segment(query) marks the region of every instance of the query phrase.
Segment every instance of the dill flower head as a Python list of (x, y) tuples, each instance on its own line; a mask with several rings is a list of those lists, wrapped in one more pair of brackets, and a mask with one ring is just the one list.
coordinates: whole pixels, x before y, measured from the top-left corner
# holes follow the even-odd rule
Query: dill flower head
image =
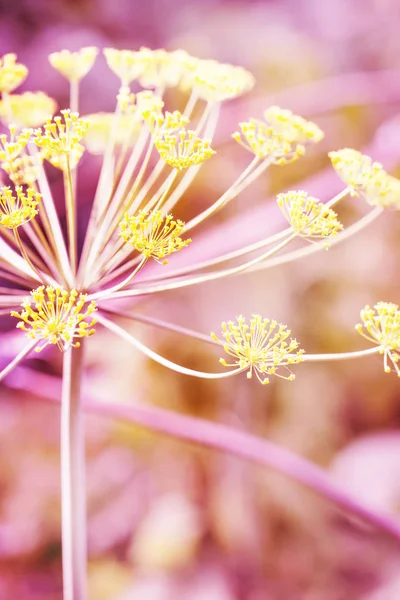
[(144, 71), (139, 80), (141, 85), (146, 88), (167, 88), (177, 86), (188, 69), (193, 63), (194, 59), (184, 50), (178, 50), (170, 52), (162, 49), (151, 50), (147, 48), (140, 49), (149, 53), (150, 59), (147, 64)]
[(0, 91), (3, 93), (10, 93), (24, 81), (28, 74), (28, 70), (26, 66), (17, 62), (17, 54), (9, 53), (4, 55), (0, 60)]
[(57, 344), (60, 350), (64, 351), (70, 347), (79, 347), (80, 342), (75, 340), (93, 335), (95, 331), (94, 326), (97, 320), (90, 316), (96, 311), (96, 302), (87, 302), (85, 294), (80, 294), (75, 290), (69, 291), (59, 288), (41, 286), (30, 292), (30, 296), (23, 301), (22, 305), (23, 309), (20, 313), (12, 310), (11, 315), (21, 320), (16, 326), (27, 332), (27, 335), (33, 339), (44, 342), (35, 350), (39, 352), (49, 344)]
[(20, 127), (39, 127), (57, 111), (57, 105), (55, 100), (42, 91), (35, 92), (25, 92), (21, 94), (13, 94), (7, 97), (6, 101), (0, 101), (0, 117), (3, 122), (16, 124)]
[(244, 68), (228, 64), (220, 63), (214, 60), (197, 60), (192, 63), (184, 79), (184, 87), (190, 88), (201, 98), (209, 103), (219, 102), (241, 96), (252, 89), (255, 83), (253, 75)]
[(150, 130), (152, 134), (158, 137), (164, 134), (171, 134), (185, 127), (190, 120), (178, 110), (172, 112), (166, 111), (164, 114), (157, 110), (152, 110), (142, 109), (141, 112), (143, 118)]
[(89, 125), (82, 141), (86, 149), (93, 154), (104, 154), (112, 131), (114, 131), (115, 141), (116, 148), (125, 145), (130, 148), (137, 138), (142, 126), (128, 114), (120, 115), (118, 127), (113, 130), (113, 126), (115, 119), (113, 113), (105, 113), (104, 112), (85, 115), (85, 121)]
[(142, 48), (138, 51), (124, 50), (119, 50), (112, 48), (105, 48), (103, 52), (109, 67), (112, 71), (121, 81), (121, 86), (129, 86), (131, 82), (142, 76), (149, 65), (152, 59), (151, 51), (146, 48)]
[(308, 238), (330, 238), (335, 236), (343, 229), (343, 225), (339, 221), (335, 212), (314, 197), (310, 196), (305, 191), (300, 190), (279, 194), (277, 197), (277, 202), (284, 215), (296, 233), (300, 236)]
[(41, 130), (36, 130), (33, 140), (42, 150), (43, 156), (56, 167), (62, 170), (66, 170), (68, 166), (72, 168), (76, 167), (84, 151), (84, 147), (80, 142), (87, 131), (88, 127), (87, 121), (79, 118), (78, 113), (72, 112), (69, 109), (61, 111), (62, 117), (58, 116), (52, 120), (48, 119), (43, 128), (44, 132)]
[(172, 215), (167, 215), (164, 217), (161, 211), (156, 211), (149, 214), (144, 211), (140, 211), (137, 215), (130, 216), (126, 214), (124, 219), (120, 225), (120, 235), (125, 242), (129, 244), (147, 259), (152, 258), (158, 262), (165, 265), (169, 262), (165, 257), (186, 247), (192, 240), (190, 239), (182, 240), (180, 236), (184, 229), (185, 224), (182, 221), (173, 219)]
[(284, 165), (296, 160), (305, 153), (305, 148), (307, 144), (319, 142), (323, 137), (323, 133), (316, 124), (292, 113), (291, 111), (272, 106), (264, 112), (264, 121), (253, 119), (239, 123), (240, 131), (234, 132), (232, 136), (237, 142), (260, 159), (267, 159), (271, 164)]
[(285, 138), (297, 143), (304, 145), (308, 143), (318, 143), (323, 139), (324, 134), (320, 128), (313, 122), (307, 120), (300, 116), (293, 114), (292, 111), (275, 106), (272, 106), (265, 110), (263, 115), (266, 122), (277, 132), (282, 134)]
[(383, 208), (399, 208), (399, 199), (397, 195), (394, 191), (398, 192), (398, 186), (395, 185), (397, 180), (388, 175), (380, 163), (372, 161), (370, 157), (352, 149), (345, 148), (340, 150), (328, 153), (332, 164), (341, 179), (349, 186), (351, 194), (355, 196), (362, 195), (369, 204), (379, 206)]
[(374, 307), (366, 306), (361, 310), (360, 314), (362, 322), (355, 326), (356, 331), (369, 341), (381, 347), (380, 353), (384, 355), (384, 369), (386, 373), (390, 373), (391, 369), (388, 363), (388, 357), (400, 378), (400, 370), (398, 364), (400, 357), (400, 312), (398, 304), (383, 302), (378, 302)]
[(0, 166), (7, 174), (12, 182), (16, 185), (31, 185), (36, 181), (38, 174), (38, 162), (26, 153), (26, 147), (31, 137), (31, 130), (25, 130), (17, 134), (17, 130), (15, 125), (9, 125), (9, 137), (4, 134), (0, 135)]
[(62, 50), (58, 52), (51, 53), (49, 56), (49, 61), (53, 68), (59, 72), (67, 79), (72, 82), (81, 80), (82, 78), (86, 76), (93, 66), (99, 50), (95, 47), (85, 47), (76, 52), (71, 52), (68, 50)]
[(183, 130), (176, 134), (161, 133), (155, 137), (155, 145), (162, 159), (171, 166), (179, 170), (187, 169), (188, 167), (199, 164), (210, 158), (215, 152), (210, 146), (210, 140), (203, 139), (198, 137), (195, 132), (190, 130), (186, 131)]
[[(268, 384), (270, 379), (266, 375), (273, 375), (290, 380), (295, 380), (295, 375), (288, 370), (288, 365), (297, 364), (303, 360), (303, 350), (299, 349), (299, 343), (294, 339), (288, 339), (291, 333), (286, 326), (255, 314), (247, 325), (245, 318), (241, 316), (237, 317), (236, 323), (231, 321), (222, 323), (222, 333), (225, 340), (220, 340), (215, 334), (211, 333), (212, 338), (220, 343), (227, 354), (234, 358), (233, 362), (228, 362), (223, 358), (219, 359), (221, 364), (228, 367), (238, 367), (243, 370), (248, 370), (247, 377), (252, 378), (253, 370), (261, 383)], [(284, 375), (278, 370), (282, 367), (288, 371), (290, 375)]]
[(28, 222), (38, 214), (37, 206), (42, 196), (32, 188), (28, 188), (25, 193), (22, 187), (16, 187), (14, 193), (10, 187), (4, 187), (0, 189), (0, 225), (8, 229), (15, 229)]

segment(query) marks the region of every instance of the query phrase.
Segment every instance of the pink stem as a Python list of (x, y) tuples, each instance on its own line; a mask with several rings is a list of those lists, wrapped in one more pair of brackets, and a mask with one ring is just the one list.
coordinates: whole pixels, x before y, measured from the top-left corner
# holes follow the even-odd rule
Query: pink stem
[[(86, 394), (84, 406), (87, 410), (107, 417), (123, 419), (156, 431), (225, 452), (231, 453), (240, 457), (266, 466), (284, 474), (312, 489), (318, 494), (329, 500), (335, 505), (383, 531), (400, 541), (400, 523), (389, 517), (377, 513), (348, 494), (333, 483), (325, 471), (304, 458), (273, 443), (227, 426), (185, 415), (178, 414), (168, 410), (139, 404), (108, 403), (90, 397)], [(57, 379), (47, 375), (37, 374), (33, 377), (32, 371), (18, 367), (18, 370), (9, 376), (8, 381), (14, 387), (20, 387), (34, 391), (40, 389), (41, 397), (54, 401), (59, 401), (59, 384)]]

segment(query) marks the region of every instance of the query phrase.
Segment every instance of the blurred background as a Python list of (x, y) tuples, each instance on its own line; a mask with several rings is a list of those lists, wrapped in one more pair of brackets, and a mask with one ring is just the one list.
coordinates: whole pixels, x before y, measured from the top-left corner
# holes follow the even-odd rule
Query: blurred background
[[(65, 48), (77, 51), (81, 46), (184, 49), (196, 56), (238, 64), (252, 71), (257, 82), (251, 94), (223, 106), (216, 138), (217, 156), (203, 168), (180, 207), (183, 218), (209, 205), (245, 167), (248, 156), (229, 139), (239, 120), (261, 117), (263, 110), (273, 102), (315, 120), (326, 133), (325, 140), (292, 166), (273, 168), (198, 234), (197, 253), (206, 252), (210, 243), (221, 249), (233, 237), (237, 246), (252, 239), (253, 232), (281, 228), (284, 222), (272, 205), (276, 192), (300, 187), (326, 201), (343, 187), (328, 163), (327, 152), (348, 146), (367, 152), (394, 174), (400, 165), (400, 6), (398, 0), (262, 0), (145, 0), (0, 0), (0, 52), (15, 52), (31, 73), (21, 89), (44, 90), (64, 108), (68, 102), (68, 85), (48, 64), (47, 53)], [(400, 558), (398, 550), (386, 537), (350, 520), (318, 496), (276, 473), (130, 425), (90, 415), (87, 419), (90, 600), (397, 600), (400, 596)], [(395, 374), (385, 375), (379, 356), (358, 361), (300, 365), (293, 383), (275, 379), (266, 388), (242, 378), (220, 382), (203, 382), (179, 376), (145, 360), (131, 348), (100, 330), (89, 344), (87, 382), (91, 392), (113, 401), (144, 402), (239, 427), (293, 450), (330, 471), (332, 479), (380, 512), (400, 518), (400, 386)], [(256, 312), (288, 324), (306, 352), (336, 352), (367, 348), (366, 342), (353, 331), (361, 308), (381, 300), (400, 303), (400, 216), (388, 211), (366, 231), (336, 247), (281, 267), (163, 295), (140, 304), (140, 312), (204, 331), (219, 331), (221, 321)], [(58, 408), (20, 385), (25, 373), (21, 369), (18, 382), (2, 384), (0, 410), (0, 600), (61, 600), (61, 567)], [(218, 354), (205, 345), (146, 327), (126, 324), (162, 354), (193, 369), (216, 370)], [(114, 109), (116, 81), (101, 56), (82, 85), (81, 113)], [(83, 213), (90, 202), (98, 174), (97, 162), (85, 162), (79, 190)], [(51, 352), (28, 362), (28, 368), (58, 376), (61, 371), (61, 356)], [(339, 215), (350, 222), (368, 210), (360, 199), (345, 202)]]

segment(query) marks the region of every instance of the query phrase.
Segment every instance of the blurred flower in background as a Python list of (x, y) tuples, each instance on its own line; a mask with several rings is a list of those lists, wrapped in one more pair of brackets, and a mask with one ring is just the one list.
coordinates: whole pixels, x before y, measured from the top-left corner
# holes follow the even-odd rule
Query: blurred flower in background
[[(179, 218), (187, 219), (209, 205), (209, 198), (223, 192), (245, 164), (245, 153), (229, 138), (239, 122), (277, 103), (318, 121), (327, 137), (296, 164), (271, 169), (201, 231), (201, 248), (205, 259), (216, 254), (218, 248), (248, 243), (265, 232), (273, 232), (285, 219), (267, 199), (300, 186), (325, 201), (343, 188), (329, 165), (327, 150), (352, 146), (383, 163), (393, 175), (400, 164), (398, 1), (394, 0), (337, 0), (331, 3), (309, 0), (242, 1), (102, 0), (35, 0), (17, 0), (0, 4), (0, 54), (14, 52), (30, 66), (30, 75), (18, 92), (43, 89), (62, 110), (69, 104), (68, 88), (60, 74), (48, 68), (47, 53), (93, 46), (138, 49), (141, 45), (186, 50), (195, 55), (240, 65), (251, 71), (258, 82), (251, 94), (227, 104), (216, 138), (220, 160), (205, 164), (203, 177), (196, 178), (180, 207)], [(235, 458), (192, 447), (133, 426), (88, 416), (89, 572), (90, 600), (396, 600), (400, 556), (393, 544), (368, 529), (356, 529), (321, 500), (281, 476), (241, 463)], [(329, 469), (334, 480), (382, 512), (399, 517), (400, 490), (398, 485), (400, 402), (399, 379), (384, 374), (380, 356), (351, 362), (303, 365), (293, 386), (274, 381), (266, 388), (247, 381), (208, 382), (178, 375), (148, 361), (103, 331), (97, 333), (89, 351), (89, 389), (104, 398), (146, 402), (224, 423), (267, 437)], [(201, 331), (216, 330), (227, 315), (262, 313), (290, 324), (309, 352), (335, 352), (359, 348), (361, 339), (353, 330), (361, 307), (387, 298), (399, 305), (400, 223), (397, 213), (387, 212), (371, 228), (339, 246), (284, 266), (169, 294), (136, 305), (139, 310)], [(17, 377), (1, 386), (0, 419), (0, 600), (59, 600), (61, 596), (58, 446), (58, 410), (42, 401), (46, 390), (23, 391), (23, 368)], [(173, 333), (157, 333), (143, 324), (128, 324), (174, 361), (204, 370), (215, 362), (216, 353), (193, 341), (184, 342)], [(100, 59), (82, 83), (81, 113), (114, 111), (115, 77)], [(101, 129), (92, 139), (94, 156), (83, 164), (78, 196), (89, 210), (98, 177), (96, 150), (102, 142)], [(61, 371), (61, 358), (55, 355), (50, 365), (36, 356), (28, 366), (56, 377)], [(349, 217), (362, 215), (365, 205), (356, 197), (346, 208)], [(8, 333), (4, 332), (0, 356), (8, 356)], [(228, 239), (221, 240), (218, 227), (223, 223)]]

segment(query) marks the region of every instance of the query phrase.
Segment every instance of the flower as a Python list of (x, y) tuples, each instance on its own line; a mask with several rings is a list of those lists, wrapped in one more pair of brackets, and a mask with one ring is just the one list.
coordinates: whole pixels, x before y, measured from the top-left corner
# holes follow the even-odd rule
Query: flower
[(253, 75), (242, 67), (235, 66), (228, 64), (220, 63), (214, 60), (198, 60), (193, 62), (184, 79), (184, 87), (192, 89), (194, 93), (204, 100), (211, 103), (220, 102), (237, 97), (251, 90), (254, 85), (254, 79)]
[(0, 92), (9, 94), (23, 82), (27, 76), (28, 70), (26, 66), (16, 62), (17, 58), (16, 54), (10, 53), (4, 55), (0, 60)]
[[(224, 340), (220, 340), (215, 334), (211, 333), (212, 338), (221, 344), (228, 355), (232, 356), (235, 360), (229, 363), (223, 358), (219, 359), (221, 364), (228, 367), (238, 367), (243, 370), (248, 370), (247, 378), (252, 378), (253, 370), (261, 383), (268, 384), (270, 379), (264, 375), (275, 375), (291, 381), (295, 379), (295, 375), (286, 366), (296, 364), (303, 360), (302, 355), (305, 351), (298, 349), (300, 344), (294, 339), (288, 339), (291, 333), (287, 326), (262, 317), (257, 314), (253, 314), (249, 324), (246, 324), (246, 319), (242, 316), (236, 317), (237, 324), (231, 321), (222, 323), (222, 332)], [(286, 377), (277, 371), (281, 366), (290, 372)]]
[(62, 170), (66, 170), (68, 165), (72, 168), (76, 167), (84, 151), (84, 147), (80, 142), (87, 131), (88, 127), (87, 121), (80, 119), (78, 113), (72, 112), (69, 109), (61, 111), (62, 117), (57, 116), (52, 120), (48, 119), (44, 126), (44, 133), (40, 130), (36, 130), (33, 140), (43, 151), (43, 156), (56, 167)]
[(37, 206), (42, 196), (30, 187), (24, 192), (22, 187), (15, 187), (15, 194), (10, 187), (4, 187), (0, 189), (0, 226), (10, 229), (15, 229), (28, 222), (38, 214)]
[(139, 51), (123, 50), (119, 50), (111, 48), (106, 48), (103, 52), (109, 67), (116, 76), (120, 78), (122, 86), (129, 86), (131, 82), (137, 79), (144, 74), (146, 69), (152, 60), (151, 51), (145, 48), (141, 48)]
[(17, 134), (17, 130), (15, 125), (9, 125), (9, 138), (4, 134), (0, 135), (0, 166), (7, 174), (12, 182), (16, 185), (23, 185), (21, 184), (31, 185), (36, 181), (39, 171), (38, 164), (39, 160), (35, 160), (34, 157), (29, 156), (26, 152), (26, 148), (32, 134), (32, 130), (25, 130)]
[(85, 77), (92, 68), (98, 53), (98, 49), (95, 47), (85, 47), (76, 52), (71, 52), (68, 50), (64, 50), (52, 53), (49, 56), (49, 61), (53, 68), (60, 72), (65, 78), (72, 82), (78, 81)]
[(35, 349), (38, 353), (49, 344), (56, 344), (63, 352), (70, 347), (79, 347), (80, 342), (73, 342), (77, 338), (89, 337), (95, 333), (94, 327), (96, 320), (92, 318), (88, 319), (96, 310), (97, 306), (95, 302), (86, 303), (86, 294), (80, 294), (74, 289), (70, 291), (60, 288), (41, 286), (31, 292), (29, 297), (23, 301), (22, 306), (24, 310), (20, 312), (12, 311), (11, 315), (21, 320), (16, 326), (27, 332), (28, 336), (38, 341), (43, 340), (43, 344)]
[(357, 332), (369, 341), (380, 346), (380, 353), (384, 355), (384, 369), (386, 373), (390, 373), (391, 369), (387, 362), (389, 358), (398, 375), (400, 378), (400, 370), (398, 364), (400, 357), (400, 312), (398, 304), (383, 302), (379, 302), (372, 307), (367, 305), (360, 313), (362, 323), (357, 324), (355, 328)]
[(328, 238), (336, 236), (343, 229), (343, 225), (338, 221), (336, 213), (331, 209), (315, 198), (310, 196), (305, 191), (299, 190), (280, 194), (277, 197), (277, 202), (282, 212), (296, 233), (302, 237), (311, 238)]
[(152, 258), (164, 265), (169, 262), (165, 257), (186, 247), (193, 240), (189, 239), (184, 241), (179, 237), (183, 230), (185, 225), (182, 221), (173, 219), (172, 215), (163, 216), (161, 211), (156, 211), (149, 214), (144, 211), (140, 211), (137, 215), (132, 216), (126, 215), (120, 226), (120, 234), (123, 240), (134, 248), (147, 259)]
[(351, 194), (355, 196), (362, 195), (369, 204), (386, 208), (400, 208), (400, 182), (396, 179), (388, 175), (380, 163), (372, 161), (370, 157), (352, 149), (345, 148), (340, 150), (328, 153), (334, 168), (342, 180), (349, 186)]
[(231, 135), (237, 142), (260, 159), (267, 159), (272, 164), (283, 165), (294, 161), (304, 154), (306, 145), (310, 143), (317, 143), (322, 139), (324, 134), (316, 124), (292, 113), (293, 112), (273, 106), (264, 111), (265, 122), (255, 119), (239, 123), (241, 132), (235, 132)]
[(0, 118), (6, 123), (14, 123), (21, 127), (28, 127), (28, 128), (41, 126), (47, 119), (52, 117), (57, 109), (57, 105), (54, 99), (50, 97), (44, 92), (39, 91), (37, 92), (26, 92), (22, 94), (13, 94), (7, 97), (7, 100), (0, 101)]
[(216, 152), (210, 148), (210, 140), (199, 138), (194, 131), (189, 130), (187, 131), (181, 131), (175, 135), (168, 133), (161, 133), (155, 137), (155, 145), (162, 159), (171, 166), (179, 170), (187, 169), (188, 167), (199, 164), (210, 158)]

